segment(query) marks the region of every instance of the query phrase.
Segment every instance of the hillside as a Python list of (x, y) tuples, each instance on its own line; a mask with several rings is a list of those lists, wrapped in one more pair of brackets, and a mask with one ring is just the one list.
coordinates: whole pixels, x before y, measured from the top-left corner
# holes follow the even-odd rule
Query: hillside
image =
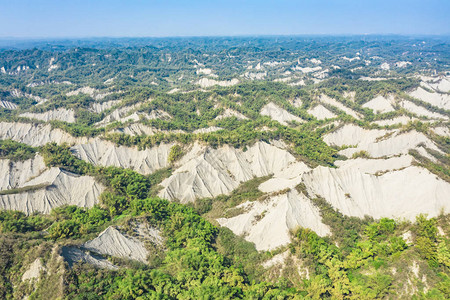
[(237, 299), (429, 299), (448, 299), (450, 295), (450, 55), (448, 41), (412, 39), (290, 38), (266, 38), (254, 38), (130, 40), (126, 45), (86, 41), (51, 46), (37, 42), (29, 49), (0, 49), (0, 175), (0, 298), (9, 299), (156, 299)]

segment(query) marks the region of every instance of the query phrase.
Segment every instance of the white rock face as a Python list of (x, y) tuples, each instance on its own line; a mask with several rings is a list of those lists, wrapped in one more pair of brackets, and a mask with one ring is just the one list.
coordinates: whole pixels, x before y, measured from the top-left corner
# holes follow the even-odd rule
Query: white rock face
[(315, 107), (308, 110), (308, 113), (312, 115), (319, 120), (322, 120), (331, 118), (335, 118), (336, 116), (335, 114), (326, 108), (322, 105), (318, 104), (320, 105), (316, 105)]
[(310, 195), (319, 195), (323, 197), (336, 208), (346, 215), (361, 217), (367, 215), (377, 218), (387, 217), (392, 218), (402, 218), (414, 221), (416, 214), (425, 213), (432, 217), (437, 216), (442, 208), (446, 212), (450, 212), (450, 184), (439, 178), (425, 169), (411, 165), (412, 158), (406, 155), (385, 160), (371, 160), (361, 159), (349, 160), (339, 163), (339, 168), (335, 169), (319, 167), (303, 175), (303, 180)]
[(376, 113), (384, 113), (391, 112), (395, 110), (390, 103), (394, 103), (394, 99), (392, 95), (389, 95), (387, 98), (381, 95), (378, 95), (378, 96), (361, 106), (363, 107), (371, 109)]
[(110, 101), (102, 102), (100, 103), (96, 102), (92, 103), (91, 108), (90, 106), (89, 110), (96, 113), (100, 113), (111, 108), (116, 105), (117, 105), (122, 101), (118, 100), (112, 100)]
[(246, 116), (241, 113), (231, 109), (227, 108), (224, 112), (224, 113), (216, 117), (215, 119), (218, 120), (225, 119), (223, 118), (235, 117), (239, 120), (244, 120), (248, 119)]
[(426, 77), (422, 76), (421, 79), (423, 80), (420, 85), (422, 85), (433, 90), (446, 93), (446, 92), (450, 92), (450, 77)]
[(398, 117), (395, 117), (391, 119), (380, 120), (372, 122), (374, 123), (381, 126), (390, 126), (394, 125), (399, 124), (405, 125), (410, 122), (416, 120), (415, 118), (411, 118), (407, 116), (402, 116)]
[(0, 100), (0, 107), (3, 108), (11, 110), (13, 110), (17, 109), (17, 105), (11, 102), (3, 100)]
[(22, 277), (22, 281), (30, 280), (35, 279), (40, 277), (40, 273), (45, 270), (45, 267), (44, 267), (40, 258), (37, 258), (30, 266), (28, 270), (24, 273)]
[(128, 106), (124, 107), (114, 110), (111, 114), (107, 115), (104, 119), (100, 121), (95, 124), (97, 126), (105, 126), (111, 123), (116, 122), (121, 122), (123, 123), (131, 121), (135, 122), (140, 120), (141, 118), (149, 120), (150, 119), (169, 119), (172, 117), (168, 113), (160, 110), (154, 110), (149, 113), (139, 112), (136, 111), (140, 105), (136, 104), (137, 105)]
[(21, 186), (21, 188), (29, 188), (30, 190), (14, 194), (0, 195), (0, 209), (13, 210), (17, 210), (22, 211), (27, 214), (31, 214), (35, 212), (41, 212), (46, 214), (50, 212), (52, 208), (64, 205), (76, 205), (82, 207), (91, 207), (98, 202), (98, 197), (104, 189), (103, 186), (95, 182), (94, 178), (87, 176), (80, 176), (62, 170), (58, 168), (51, 168), (40, 175)]
[(89, 139), (84, 137), (76, 138), (65, 132), (59, 129), (52, 129), (50, 124), (15, 123), (9, 122), (0, 122), (0, 139), (11, 139), (15, 141), (27, 144), (31, 146), (42, 146), (50, 142), (55, 142), (60, 144), (65, 142), (69, 144), (80, 143), (86, 143)]
[(361, 118), (360, 114), (347, 107), (341, 103), (334, 99), (326, 95), (321, 95), (319, 99), (319, 101), (324, 102), (322, 103), (328, 104), (334, 106), (349, 115), (357, 119), (361, 119)]
[(293, 115), (284, 109), (278, 106), (272, 102), (266, 104), (261, 110), (260, 114), (268, 116), (272, 119), (279, 122), (284, 125), (288, 125), (288, 121), (289, 122), (295, 121), (300, 123), (305, 122), (300, 118), (298, 117)]
[(238, 206), (238, 208), (243, 208), (247, 211), (242, 214), (228, 219), (222, 218), (217, 220), (221, 226), (229, 227), (236, 235), (243, 235), (246, 240), (254, 243), (257, 250), (272, 250), (281, 246), (288, 244), (290, 240), (289, 230), (293, 230), (298, 227), (303, 227), (312, 229), (321, 236), (328, 235), (330, 232), (329, 228), (321, 222), (321, 217), (318, 209), (303, 195), (294, 190), (292, 190), (284, 194), (273, 197), (262, 203), (258, 201), (250, 202), (246, 202)]
[(324, 141), (329, 144), (339, 146), (348, 145), (357, 146), (355, 147), (342, 150), (338, 153), (350, 157), (355, 153), (363, 150), (368, 152), (371, 157), (380, 157), (391, 156), (401, 154), (407, 154), (410, 149), (415, 149), (420, 148), (422, 144), (431, 149), (441, 152), (434, 143), (423, 134), (415, 131), (410, 131), (405, 133), (401, 133), (397, 130), (393, 130), (389, 131), (385, 130), (367, 130), (352, 124), (348, 124), (334, 132), (328, 134), (324, 137)]
[(433, 92), (433, 93), (427, 91), (421, 87), (419, 87), (413, 91), (408, 94), (411, 96), (417, 98), (434, 106), (450, 110), (450, 95), (446, 94), (442, 94), (437, 92)]
[(0, 159), (0, 174), (3, 174), (0, 177), (0, 190), (6, 190), (10, 189), (17, 188), (23, 185), (33, 178), (43, 173), (47, 169), (43, 159), (41, 155), (37, 155), (33, 158), (28, 160), (15, 162), (8, 159)]
[(85, 94), (90, 96), (96, 100), (100, 100), (111, 94), (112, 93), (102, 93), (94, 88), (88, 87), (83, 87), (76, 90), (66, 93), (67, 96), (73, 96), (81, 94)]
[(111, 142), (95, 139), (86, 144), (78, 144), (71, 148), (75, 156), (79, 158), (95, 165), (108, 166), (113, 166), (132, 169), (142, 174), (149, 174), (157, 170), (168, 166), (168, 157), (171, 147), (175, 144), (164, 144), (143, 150), (139, 150), (135, 147), (131, 148), (123, 146), (117, 146)]
[(27, 118), (40, 120), (45, 121), (57, 120), (64, 121), (69, 123), (73, 123), (76, 121), (75, 118), (75, 112), (71, 109), (68, 110), (64, 108), (59, 108), (59, 109), (47, 111), (42, 113), (35, 113), (29, 112), (21, 114), (18, 116)]
[(425, 108), (421, 106), (419, 106), (409, 101), (405, 100), (404, 100), (399, 103), (401, 107), (419, 116), (422, 116), (427, 117), (433, 119), (447, 119), (449, 118), (439, 113), (430, 111)]
[(184, 203), (193, 201), (197, 198), (215, 197), (221, 194), (228, 194), (241, 183), (257, 177), (261, 177), (271, 174), (277, 174), (295, 162), (295, 158), (287, 151), (263, 142), (258, 142), (249, 148), (245, 152), (239, 149), (235, 149), (229, 146), (224, 146), (218, 149), (209, 148), (196, 143), (190, 152), (185, 155), (178, 163), (179, 168), (174, 171), (172, 175), (160, 184), (164, 187), (159, 194), (160, 197), (171, 200), (178, 199)]
[(37, 105), (44, 103), (48, 101), (48, 99), (42, 98), (38, 96), (26, 93), (23, 92), (17, 89), (15, 89), (11, 91), (11, 95), (15, 97), (24, 97), (32, 99), (36, 101), (37, 103)]
[(441, 126), (437, 127), (432, 129), (432, 130), (435, 134), (443, 136), (450, 137), (450, 128)]
[(257, 188), (261, 191), (267, 193), (281, 191), (289, 188), (292, 189), (301, 182), (302, 174), (310, 170), (308, 166), (302, 162), (295, 161), (291, 163), (284, 168), (278, 172), (274, 173), (272, 178), (260, 184), (261, 185)]
[(160, 130), (145, 125), (141, 123), (131, 123), (121, 128), (117, 128), (113, 130), (114, 133), (118, 133), (125, 134), (133, 136), (144, 135), (153, 135), (159, 132), (160, 132)]
[(123, 235), (120, 231), (115, 228), (111, 226), (105, 230), (96, 238), (90, 241), (86, 242), (83, 246), (85, 249), (102, 254), (114, 256), (127, 259), (137, 260), (145, 263), (147, 259), (149, 253), (142, 242), (135, 238)]
[(301, 71), (303, 73), (310, 73), (314, 72), (319, 71), (323, 68), (319, 66), (315, 67), (302, 67), (299, 65), (296, 66), (291, 69), (297, 71)]
[(232, 79), (228, 81), (221, 81), (213, 79), (207, 78), (202, 78), (196, 83), (199, 85), (203, 88), (206, 88), (211, 87), (216, 85), (225, 87), (227, 86), (231, 86), (235, 85), (239, 83), (239, 80), (235, 78)]

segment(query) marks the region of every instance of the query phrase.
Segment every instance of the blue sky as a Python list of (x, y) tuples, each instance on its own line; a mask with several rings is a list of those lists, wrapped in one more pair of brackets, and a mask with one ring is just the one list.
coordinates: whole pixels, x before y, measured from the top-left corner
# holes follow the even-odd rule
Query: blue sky
[(190, 36), (303, 34), (450, 34), (450, 0), (275, 0), (208, 0), (176, 1), (172, 0), (0, 0), (0, 37), (99, 37), (106, 36), (113, 37), (136, 36)]

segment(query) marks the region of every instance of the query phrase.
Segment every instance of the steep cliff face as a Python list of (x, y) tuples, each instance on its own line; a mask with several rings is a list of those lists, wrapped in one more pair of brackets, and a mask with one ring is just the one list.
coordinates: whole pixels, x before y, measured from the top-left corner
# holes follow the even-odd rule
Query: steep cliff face
[(253, 242), (258, 250), (271, 250), (290, 243), (290, 231), (300, 227), (309, 228), (313, 230), (321, 236), (327, 235), (331, 232), (327, 225), (322, 223), (319, 211), (304, 195), (299, 194), (295, 189), (281, 195), (273, 196), (263, 201), (245, 202), (236, 208), (244, 210), (244, 213), (231, 218), (221, 218), (217, 220), (221, 226), (225, 226), (231, 229), (235, 234), (244, 236), (247, 241)]
[(299, 117), (295, 116), (284, 109), (278, 106), (272, 102), (270, 102), (261, 109), (261, 115), (264, 115), (268, 116), (272, 119), (277, 121), (284, 125), (286, 125), (290, 122), (295, 121), (300, 123), (304, 121)]
[(437, 146), (428, 138), (422, 133), (417, 132), (413, 130), (405, 133), (398, 130), (367, 130), (352, 124), (348, 124), (337, 130), (324, 136), (324, 141), (331, 145), (341, 146), (349, 146), (349, 148), (340, 151), (339, 153), (348, 157), (350, 157), (355, 153), (362, 151), (366, 151), (373, 158), (387, 157), (400, 154), (406, 154), (409, 150), (421, 148), (425, 147), (436, 151), (441, 152)]
[(17, 123), (9, 122), (0, 122), (0, 139), (9, 139), (33, 146), (42, 146), (48, 143), (53, 142), (60, 144), (65, 142), (69, 144), (82, 143), (86, 143), (89, 139), (85, 137), (77, 138), (60, 129), (52, 129), (50, 124)]
[(78, 144), (71, 148), (75, 156), (95, 165), (110, 166), (114, 166), (126, 168), (130, 168), (142, 174), (149, 174), (157, 170), (168, 166), (168, 157), (171, 147), (175, 144), (164, 144), (143, 150), (138, 150), (137, 147), (131, 147), (117, 146), (110, 142), (104, 141), (97, 138), (86, 144)]
[(46, 111), (42, 113), (35, 113), (29, 112), (21, 114), (20, 116), (26, 118), (35, 119), (39, 120), (44, 121), (58, 120), (70, 123), (74, 123), (76, 121), (75, 118), (75, 114), (74, 110), (70, 109), (60, 108), (59, 109)]
[(40, 175), (47, 169), (43, 159), (41, 155), (37, 155), (33, 158), (28, 160), (15, 162), (8, 159), (0, 159), (0, 174), (3, 174), (0, 177), (0, 190), (4, 190), (17, 188), (24, 185), (33, 178)]
[(159, 195), (164, 198), (171, 199), (178, 199), (184, 203), (193, 201), (197, 198), (213, 197), (223, 194), (228, 194), (241, 183), (249, 180), (255, 177), (260, 177), (280, 172), (294, 162), (295, 158), (287, 151), (263, 142), (257, 142), (245, 151), (227, 146), (216, 149), (196, 144), (192, 148), (180, 161), (177, 168), (172, 175), (160, 184), (164, 187)]
[(37, 176), (25, 182), (13, 189), (2, 189), (0, 196), (0, 209), (17, 210), (22, 211), (27, 214), (31, 214), (35, 212), (49, 213), (53, 208), (64, 205), (77, 205), (81, 207), (91, 207), (98, 202), (98, 197), (104, 189), (103, 186), (95, 182), (94, 178), (87, 176), (81, 176), (56, 168), (51, 168), (46, 170)]
[(358, 159), (339, 162), (339, 167), (335, 169), (319, 167), (304, 174), (303, 181), (310, 195), (320, 195), (344, 214), (351, 216), (363, 217), (367, 215), (377, 218), (387, 217), (414, 220), (416, 215), (423, 213), (436, 217), (442, 210), (448, 213), (450, 209), (450, 184), (439, 178), (425, 169), (411, 165), (412, 159), (409, 155), (398, 156), (386, 160), (382, 159)]

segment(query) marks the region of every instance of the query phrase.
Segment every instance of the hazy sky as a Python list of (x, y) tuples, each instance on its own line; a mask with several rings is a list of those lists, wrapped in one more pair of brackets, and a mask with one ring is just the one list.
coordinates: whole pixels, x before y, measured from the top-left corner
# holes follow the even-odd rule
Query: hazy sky
[(0, 0), (0, 37), (39, 37), (162, 36), (236, 35), (310, 34), (450, 34), (450, 0), (272, 0), (188, 0), (184, 1), (166, 0)]

